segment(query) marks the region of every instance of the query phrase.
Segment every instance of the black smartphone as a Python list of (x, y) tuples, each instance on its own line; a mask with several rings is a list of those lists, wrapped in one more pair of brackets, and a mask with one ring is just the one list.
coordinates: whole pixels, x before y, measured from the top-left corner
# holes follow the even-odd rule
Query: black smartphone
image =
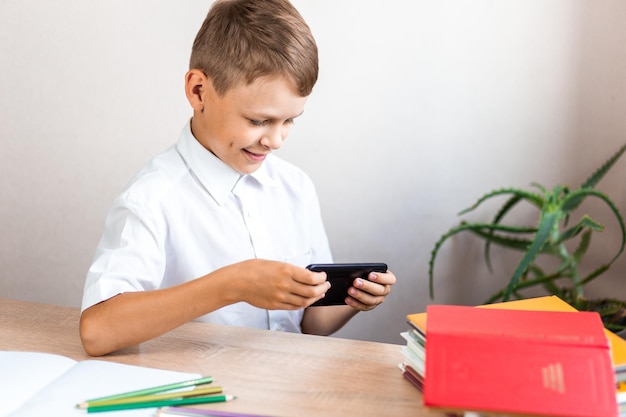
[(355, 278), (367, 279), (370, 272), (387, 272), (387, 265), (384, 263), (336, 263), (332, 264), (311, 264), (305, 268), (317, 272), (326, 272), (328, 281), (332, 284), (325, 297), (310, 305), (313, 306), (345, 305), (345, 299), (348, 295), (348, 290), (352, 285)]

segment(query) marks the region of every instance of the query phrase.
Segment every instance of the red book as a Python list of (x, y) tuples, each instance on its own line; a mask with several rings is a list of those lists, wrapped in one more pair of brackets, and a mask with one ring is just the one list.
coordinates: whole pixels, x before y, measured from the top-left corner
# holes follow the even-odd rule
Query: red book
[(574, 314), (567, 312), (484, 309), (469, 307), (434, 305), (427, 308), (428, 325), (426, 332), (426, 375), (423, 400), (426, 406), (449, 410), (487, 412), (528, 415), (582, 417), (618, 417), (618, 412), (613, 365), (608, 341), (599, 314), (591, 312), (581, 312)]

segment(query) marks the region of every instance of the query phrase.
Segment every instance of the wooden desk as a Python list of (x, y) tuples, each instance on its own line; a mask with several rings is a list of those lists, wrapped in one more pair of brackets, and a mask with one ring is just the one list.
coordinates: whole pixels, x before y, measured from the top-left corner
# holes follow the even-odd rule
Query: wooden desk
[[(217, 383), (238, 397), (235, 401), (216, 405), (211, 408), (276, 416), (394, 416), (438, 416), (443, 415), (423, 409), (420, 393), (403, 378), (397, 366), (402, 360), (400, 345), (387, 344), (223, 326), (192, 322), (153, 340), (97, 359), (142, 366), (212, 375)], [(75, 308), (19, 301), (0, 299), (0, 350), (33, 351), (59, 354), (78, 360), (93, 359), (84, 352), (78, 334), (79, 309)]]

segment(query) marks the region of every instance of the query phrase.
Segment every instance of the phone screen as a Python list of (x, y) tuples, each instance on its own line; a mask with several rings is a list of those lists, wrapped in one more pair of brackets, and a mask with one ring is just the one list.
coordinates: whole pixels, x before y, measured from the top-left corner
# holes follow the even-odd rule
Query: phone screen
[(352, 285), (355, 278), (367, 279), (370, 272), (387, 272), (387, 265), (384, 263), (338, 263), (334, 264), (310, 264), (307, 269), (317, 272), (326, 272), (328, 281), (332, 284), (325, 296), (310, 306), (346, 305), (345, 300), (348, 295), (348, 290)]

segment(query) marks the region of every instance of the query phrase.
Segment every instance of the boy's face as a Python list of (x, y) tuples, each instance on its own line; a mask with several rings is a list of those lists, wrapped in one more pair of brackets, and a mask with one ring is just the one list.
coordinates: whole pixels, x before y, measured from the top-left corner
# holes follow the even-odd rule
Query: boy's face
[(257, 170), (270, 152), (280, 148), (295, 118), (303, 112), (307, 97), (301, 97), (288, 79), (281, 77), (262, 77), (248, 85), (241, 83), (228, 91), (221, 98), (214, 90), (209, 79), (203, 88), (197, 90), (199, 103), (194, 103), (191, 97), (190, 101), (195, 110), (192, 122), (192, 132), (198, 141), (221, 160), (240, 173), (251, 173)]

